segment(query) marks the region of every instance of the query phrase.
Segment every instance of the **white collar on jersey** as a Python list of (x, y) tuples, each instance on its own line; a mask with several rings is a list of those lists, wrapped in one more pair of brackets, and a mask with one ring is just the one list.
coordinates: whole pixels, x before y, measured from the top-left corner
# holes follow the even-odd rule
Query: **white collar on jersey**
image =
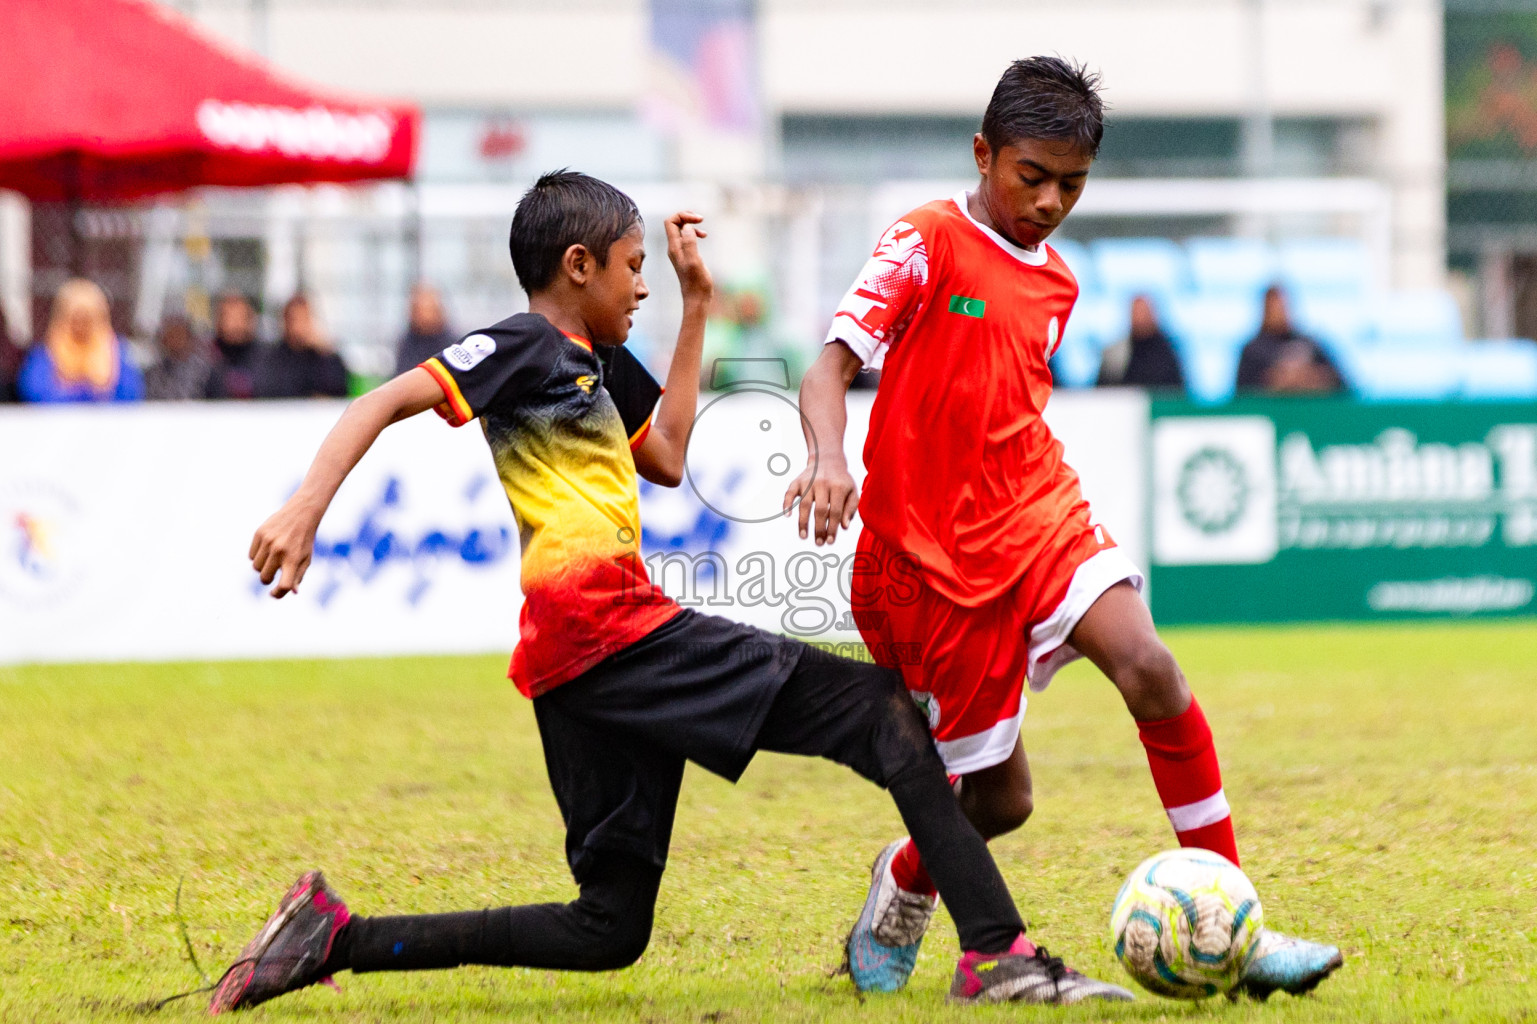
[(968, 193), (963, 189), (952, 199), (966, 218), (999, 247), (1022, 263), (1031, 266), (1042, 266), (1048, 261), (1048, 253), (1044, 242), (1036, 246), (1033, 251), (1016, 245), (995, 231), (975, 219), (971, 214), (968, 207)]

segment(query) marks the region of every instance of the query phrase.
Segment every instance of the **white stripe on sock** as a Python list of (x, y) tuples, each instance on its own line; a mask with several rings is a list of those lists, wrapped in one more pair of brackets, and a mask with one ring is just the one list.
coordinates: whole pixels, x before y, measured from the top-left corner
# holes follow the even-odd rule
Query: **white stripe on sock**
[(1230, 809), (1223, 790), (1219, 789), (1214, 795), (1199, 801), (1177, 807), (1167, 808), (1166, 812), (1175, 832), (1185, 832), (1216, 823), (1230, 816)]

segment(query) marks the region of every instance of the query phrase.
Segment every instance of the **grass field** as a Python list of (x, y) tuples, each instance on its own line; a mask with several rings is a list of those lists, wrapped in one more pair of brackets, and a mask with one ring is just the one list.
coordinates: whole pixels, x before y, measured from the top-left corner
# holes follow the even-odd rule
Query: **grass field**
[[(1267, 923), (1341, 944), (1348, 963), (1315, 997), (1239, 1005), (1142, 1000), (1122, 1008), (952, 1010), (943, 1004), (956, 950), (950, 921), (941, 914), (907, 993), (859, 1001), (843, 981), (825, 976), (865, 890), (869, 859), (900, 827), (886, 796), (835, 766), (765, 755), (735, 788), (691, 768), (651, 947), (636, 968), (597, 977), (489, 969), (341, 978), (344, 994), (311, 989), (261, 1008), (250, 1019), (513, 1021), (556, 1018), (666, 1021), (1002, 1019), (1537, 1020), (1537, 624), (1384, 628), (1175, 631), (1168, 634), (1214, 725), (1247, 866), (1264, 899)], [(445, 910), (571, 898), (558, 815), (545, 779), (531, 710), (504, 679), (502, 658), (0, 669), (0, 1021), (136, 1018), (140, 1002), (199, 985), (182, 949), (172, 905), (178, 879), (185, 876), (184, 917), (204, 968), (221, 971), (298, 871), (320, 865), (359, 913)], [(1032, 702), (1024, 731), (1038, 786), (1036, 818), (994, 848), (1037, 939), (1085, 970), (1120, 979), (1104, 930), (1109, 903), (1122, 876), (1142, 857), (1172, 844), (1133, 731), (1107, 682), (1077, 665)], [(203, 1002), (172, 1003), (159, 1018), (190, 1018)]]

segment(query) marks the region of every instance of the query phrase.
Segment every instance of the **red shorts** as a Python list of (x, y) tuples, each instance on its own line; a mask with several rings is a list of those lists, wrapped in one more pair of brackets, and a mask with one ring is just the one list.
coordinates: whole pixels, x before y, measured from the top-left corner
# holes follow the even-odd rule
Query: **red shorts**
[(1100, 526), (1089, 525), (1034, 562), (1012, 588), (978, 608), (956, 604), (926, 585), (912, 556), (893, 550), (868, 529), (862, 530), (851, 583), (851, 606), (856, 623), (876, 662), (899, 670), (914, 698), (926, 712), (940, 753), (951, 774), (967, 774), (1005, 761), (1014, 749), (1027, 703), (1022, 689), (1027, 678), (1033, 691), (1043, 690), (1060, 667), (1081, 655), (1066, 642), (1074, 627), (1098, 597), (1123, 579), (1142, 590), (1144, 577)]

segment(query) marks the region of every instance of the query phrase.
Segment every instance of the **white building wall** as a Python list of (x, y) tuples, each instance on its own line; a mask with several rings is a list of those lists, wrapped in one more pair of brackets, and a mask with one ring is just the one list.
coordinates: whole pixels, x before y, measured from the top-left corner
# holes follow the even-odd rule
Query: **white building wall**
[(1402, 286), (1439, 286), (1444, 276), (1444, 156), (1441, 7), (1429, 0), (1095, 0), (1068, 5), (1043, 0), (964, 0), (936, 6), (901, 0), (763, 0), (762, 38), (766, 95), (777, 111), (980, 114), (1002, 67), (1022, 54), (1058, 53), (1080, 59), (1101, 72), (1111, 116), (1244, 116), (1259, 98), (1274, 116), (1359, 117), (1375, 126), (1373, 171), (1394, 190), (1393, 283)]
[[(1433, 0), (1084, 0), (1070, 5), (1041, 0), (760, 0), (759, 34), (765, 102), (769, 113), (980, 114), (1000, 69), (1010, 60), (1030, 53), (1062, 53), (1101, 70), (1112, 116), (1243, 116), (1258, 99), (1276, 116), (1358, 117), (1372, 126), (1373, 174), (1393, 189), (1393, 283), (1402, 286), (1439, 286), (1444, 275), (1444, 170), (1441, 5)], [(349, 0), (182, 0), (180, 4), (214, 32), (242, 45), (265, 44), (272, 60), (288, 72), (339, 89), (406, 97), (427, 106), (529, 109), (633, 109), (649, 85), (646, 0), (595, 0), (579, 5), (520, 0), (400, 0), (385, 5)], [(765, 148), (686, 136), (673, 152), (678, 176), (739, 180), (763, 168)]]

